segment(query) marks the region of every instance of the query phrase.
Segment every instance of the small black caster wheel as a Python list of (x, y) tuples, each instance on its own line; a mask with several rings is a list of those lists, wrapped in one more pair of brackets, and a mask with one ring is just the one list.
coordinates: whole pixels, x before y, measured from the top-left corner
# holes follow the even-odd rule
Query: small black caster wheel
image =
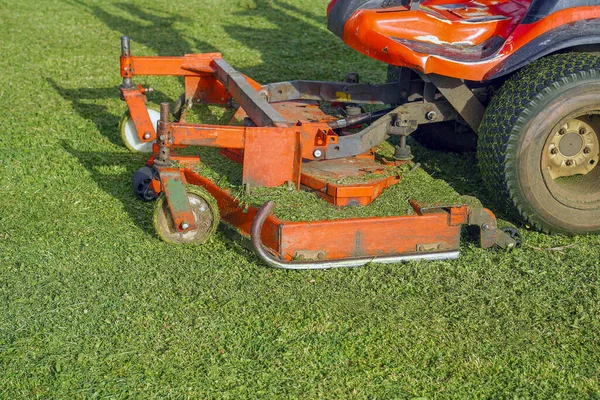
[(141, 200), (145, 202), (150, 202), (156, 200), (158, 196), (151, 188), (150, 186), (153, 179), (158, 179), (158, 174), (156, 170), (148, 166), (144, 166), (136, 171), (133, 175), (132, 179), (132, 183), (134, 191), (137, 197)]
[(187, 186), (188, 200), (190, 204), (197, 228), (183, 232), (178, 231), (174, 223), (166, 197), (161, 195), (155, 205), (153, 223), (158, 236), (167, 243), (176, 244), (191, 244), (198, 245), (207, 241), (215, 232), (218, 226), (220, 219), (219, 210), (215, 199), (204, 189), (196, 186)]
[(513, 239), (516, 243), (515, 247), (518, 248), (522, 246), (522, 238), (519, 232), (516, 228), (510, 227), (503, 227), (505, 228), (501, 228), (501, 230)]

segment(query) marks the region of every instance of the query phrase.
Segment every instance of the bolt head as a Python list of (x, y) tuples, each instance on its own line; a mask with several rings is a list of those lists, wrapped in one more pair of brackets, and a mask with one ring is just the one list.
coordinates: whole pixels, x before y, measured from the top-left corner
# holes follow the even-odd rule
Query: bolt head
[(591, 152), (591, 148), (588, 146), (586, 146), (583, 151), (584, 154), (589, 154)]
[(162, 141), (164, 141), (166, 137), (164, 136), (166, 135), (160, 135), (159, 139)]
[(146, 140), (150, 139), (151, 135), (149, 133), (145, 133), (143, 136), (144, 139)]
[(556, 148), (552, 148), (550, 151), (550, 153), (554, 155), (558, 154), (558, 149)]
[(185, 230), (189, 229), (190, 226), (188, 222), (187, 221), (183, 221), (180, 226), (182, 230)]
[(427, 120), (431, 121), (435, 121), (433, 120), (437, 119), (437, 113), (435, 111), (431, 111), (426, 114), (426, 116)]
[(565, 135), (567, 132), (565, 128), (561, 128), (558, 133), (560, 134), (558, 135)]
[(580, 135), (584, 135), (587, 134), (587, 129), (585, 127), (581, 127), (583, 128), (580, 128), (579, 133)]
[(574, 163), (573, 160), (567, 160), (566, 163), (567, 166), (571, 166), (575, 164)]
[(487, 231), (491, 229), (491, 225), (488, 223), (484, 223), (481, 227), (482, 230)]
[(314, 149), (313, 156), (316, 158), (320, 158), (322, 155), (322, 151), (318, 149), (316, 149), (315, 151)]

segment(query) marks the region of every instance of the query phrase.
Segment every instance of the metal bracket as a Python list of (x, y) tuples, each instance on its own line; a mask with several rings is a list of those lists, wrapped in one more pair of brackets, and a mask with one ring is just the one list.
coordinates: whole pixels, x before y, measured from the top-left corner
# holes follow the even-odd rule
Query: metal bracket
[(280, 114), (251, 86), (243, 75), (222, 59), (216, 59), (212, 61), (217, 69), (215, 73), (219, 81), (220, 81), (248, 115), (258, 126), (274, 126), (285, 127), (289, 125)]
[(458, 79), (434, 74), (426, 75), (447, 100), (474, 131), (477, 132), (483, 118), (485, 108), (472, 91), (466, 86), (462, 80)]
[(490, 210), (483, 208), (477, 208), (475, 209), (471, 209), (468, 218), (468, 225), (480, 227), (480, 246), (485, 249), (497, 246), (503, 249), (511, 249), (517, 246), (517, 241), (497, 227), (497, 221), (495, 216)]
[(381, 84), (356, 83), (352, 82), (332, 82), (310, 81), (289, 81), (285, 82), (273, 83), (263, 86), (269, 92), (269, 102), (293, 101), (298, 100), (307, 100), (337, 102), (343, 102), (361, 104), (397, 104), (403, 101), (401, 94), (403, 88), (396, 82)]
[(338, 142), (328, 145), (325, 157), (327, 159), (334, 159), (348, 157), (368, 152), (372, 148), (378, 145), (384, 141), (389, 137), (388, 127), (391, 123), (394, 114), (410, 115), (411, 122), (414, 120), (418, 124), (423, 124), (432, 123), (432, 120), (428, 119), (427, 115), (433, 111), (437, 116), (436, 122), (440, 122), (448, 120), (454, 120), (455, 111), (449, 103), (445, 101), (431, 103), (406, 103), (398, 107), (388, 114), (374, 122), (370, 126), (358, 133), (351, 135), (339, 137)]
[(159, 167), (157, 168), (163, 189), (163, 192), (166, 197), (174, 224), (177, 230), (181, 232), (197, 229), (196, 219), (192, 211), (188, 198), (181, 172), (178, 168), (163, 168)]

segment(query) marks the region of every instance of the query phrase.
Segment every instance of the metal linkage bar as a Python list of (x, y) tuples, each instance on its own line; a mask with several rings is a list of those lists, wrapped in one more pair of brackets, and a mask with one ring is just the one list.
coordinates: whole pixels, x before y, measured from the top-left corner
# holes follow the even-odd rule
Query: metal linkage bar
[[(382, 117), (360, 132), (356, 134), (340, 137), (337, 143), (333, 143), (328, 146), (325, 157), (327, 159), (332, 159), (348, 157), (364, 153), (386, 140), (389, 136), (389, 129), (394, 115), (402, 114), (411, 116), (419, 124), (454, 120), (456, 113), (448, 102), (442, 101), (431, 103), (407, 103), (398, 107), (388, 114)], [(433, 115), (435, 115), (435, 119), (431, 120)]]
[(244, 110), (256, 125), (265, 127), (270, 126), (281, 127), (285, 127), (289, 126), (282, 116), (252, 87), (243, 75), (232, 67), (224, 59), (215, 59), (213, 62), (216, 69), (215, 73), (219, 81), (224, 85), (227, 90)]
[(400, 83), (377, 84), (369, 84), (334, 82), (304, 81), (290, 81), (264, 85), (269, 93), (269, 101), (272, 102), (302, 100), (327, 101), (332, 102), (338, 101), (365, 104), (400, 104), (403, 100), (401, 93), (401, 87)]

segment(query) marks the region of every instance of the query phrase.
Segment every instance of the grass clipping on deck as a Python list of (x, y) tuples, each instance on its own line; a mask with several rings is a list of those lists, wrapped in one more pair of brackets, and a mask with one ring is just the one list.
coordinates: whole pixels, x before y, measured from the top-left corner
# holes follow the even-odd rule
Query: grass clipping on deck
[[(415, 213), (409, 203), (409, 199), (415, 199), (421, 206), (465, 204), (465, 200), (444, 181), (435, 179), (420, 168), (410, 172), (411, 167), (407, 165), (389, 169), (389, 173), (398, 174), (402, 177), (400, 182), (387, 189), (370, 205), (362, 207), (351, 206), (343, 207), (336, 207), (312, 193), (304, 190), (298, 190), (285, 186), (273, 188), (252, 188), (248, 194), (242, 184), (242, 165), (219, 154), (219, 149), (211, 148), (188, 148), (186, 152), (200, 153), (201, 163), (197, 169), (198, 173), (210, 179), (219, 186), (227, 190), (244, 206), (259, 207), (271, 199), (275, 204), (273, 214), (281, 219), (291, 221), (309, 221), (372, 217), (384, 217), (402, 215), (411, 215)], [(209, 110), (197, 107), (188, 111), (185, 122), (196, 123), (210, 123), (205, 120), (210, 116)], [(377, 157), (391, 159), (395, 148), (385, 141), (376, 150)], [(220, 123), (223, 123), (223, 117), (219, 115)]]

